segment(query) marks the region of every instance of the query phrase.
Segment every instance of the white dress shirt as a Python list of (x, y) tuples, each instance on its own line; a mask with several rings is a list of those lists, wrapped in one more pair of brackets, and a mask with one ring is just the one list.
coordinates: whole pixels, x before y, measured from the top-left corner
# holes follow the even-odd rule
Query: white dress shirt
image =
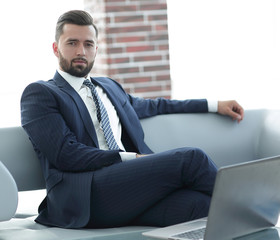
[[(83, 85), (85, 78), (81, 78), (73, 76), (65, 72), (58, 70), (59, 74), (69, 83), (80, 96), (84, 102), (87, 108), (93, 123), (96, 132), (99, 145), (99, 148), (103, 150), (109, 150), (104, 134), (99, 121), (98, 122), (96, 111), (96, 107), (92, 96), (91, 91), (87, 86)], [(136, 153), (126, 152), (121, 140), (122, 128), (118, 115), (115, 108), (102, 88), (96, 85), (96, 90), (107, 111), (109, 119), (113, 134), (118, 145), (124, 152), (120, 152), (120, 156), (123, 162), (124, 161), (136, 158)], [(208, 111), (213, 112), (217, 112), (217, 101), (208, 101)]]
[[(65, 72), (58, 70), (59, 74), (69, 83), (80, 96), (84, 102), (87, 108), (93, 123), (96, 132), (99, 145), (99, 148), (103, 150), (109, 150), (101, 125), (97, 118), (96, 109), (92, 95), (90, 90), (87, 86), (83, 85), (85, 78), (81, 78), (73, 76)], [(111, 102), (102, 88), (97, 85), (96, 90), (108, 114), (109, 119), (113, 134), (117, 143), (121, 150), (125, 151), (124, 147), (121, 140), (122, 128), (119, 118), (115, 109)], [(124, 161), (136, 158), (136, 153), (128, 152), (120, 152), (120, 156), (123, 162)]]

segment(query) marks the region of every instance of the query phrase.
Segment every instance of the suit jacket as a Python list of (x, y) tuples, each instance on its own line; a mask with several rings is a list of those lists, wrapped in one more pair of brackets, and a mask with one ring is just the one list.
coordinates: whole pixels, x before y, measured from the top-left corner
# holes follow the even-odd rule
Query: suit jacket
[[(43, 224), (67, 228), (79, 228), (84, 226), (88, 223), (90, 215), (90, 195), (92, 178), (95, 170), (121, 162), (119, 152), (114, 150), (100, 150), (92, 121), (85, 105), (77, 92), (56, 72), (54, 78), (48, 81), (38, 81), (27, 86), (23, 93), (21, 100), (21, 107), (22, 125), (28, 134), (41, 163), (46, 183), (47, 195), (39, 208), (39, 215), (35, 221)], [(191, 100), (181, 101), (162, 99), (147, 100), (134, 97), (126, 93), (118, 83), (111, 79), (103, 77), (92, 78), (92, 82), (103, 88), (117, 111), (123, 129), (122, 140), (127, 151), (132, 151), (144, 154), (153, 153), (144, 142), (144, 134), (139, 119), (161, 114), (188, 112), (208, 112), (207, 100)]]

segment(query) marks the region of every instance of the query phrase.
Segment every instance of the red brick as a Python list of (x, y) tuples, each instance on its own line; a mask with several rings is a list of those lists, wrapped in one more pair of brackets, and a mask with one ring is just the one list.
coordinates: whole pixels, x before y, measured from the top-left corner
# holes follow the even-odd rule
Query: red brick
[(115, 17), (115, 21), (116, 23), (125, 22), (143, 22), (144, 18), (143, 19), (143, 15), (132, 15), (128, 16), (121, 16)]
[(170, 70), (170, 69), (169, 65), (160, 65), (158, 66), (152, 66), (144, 67), (144, 71), (147, 72), (155, 71)]
[(168, 34), (167, 33), (165, 34), (153, 34), (149, 36), (149, 40), (151, 41), (164, 40), (168, 40)]
[(128, 47), (126, 48), (126, 52), (138, 52), (149, 51), (153, 51), (155, 50), (154, 46), (146, 45), (148, 46), (138, 46)]
[(108, 13), (113, 12), (111, 13), (118, 12), (135, 12), (137, 9), (136, 5), (120, 5), (110, 6), (106, 5), (105, 8), (106, 13)]
[(156, 76), (156, 80), (162, 81), (163, 80), (170, 80), (171, 78), (169, 74), (167, 75), (158, 75)]
[(169, 50), (169, 44), (163, 44), (165, 45), (160, 45), (159, 48), (159, 50)]
[(152, 80), (152, 78), (150, 77), (136, 77), (134, 78), (124, 78), (123, 82), (124, 81), (126, 83), (131, 83), (144, 82), (148, 82)]
[(167, 8), (167, 4), (166, 4), (162, 3), (164, 4), (144, 4), (140, 6), (140, 10), (142, 11), (153, 10), (166, 10)]
[(123, 52), (123, 48), (119, 47), (115, 48), (111, 48), (107, 49), (107, 52), (110, 54), (118, 53), (122, 53)]
[(105, 20), (106, 23), (109, 24), (111, 23), (111, 18), (110, 17), (106, 17)]
[(141, 42), (146, 40), (146, 37), (144, 36), (132, 36), (128, 37), (118, 37), (116, 38), (116, 42), (120, 43), (133, 42)]
[(160, 21), (158, 20), (162, 21), (160, 20), (166, 20), (167, 22), (167, 15), (165, 14), (161, 15), (152, 15), (148, 17), (148, 20), (151, 21)]
[(112, 44), (114, 40), (114, 38), (110, 37), (106, 38), (106, 41), (104, 41), (105, 43), (106, 44)]
[(121, 74), (132, 73), (139, 72), (139, 68), (137, 67), (130, 67), (125, 68), (120, 68), (114, 69), (110, 69), (109, 72), (110, 76), (112, 74), (116, 75), (114, 74)]
[(139, 26), (123, 27), (112, 27), (107, 29), (107, 33), (111, 34), (112, 33), (116, 33), (137, 32), (147, 32), (151, 31), (152, 28), (151, 25), (141, 25)]
[(108, 64), (115, 64), (122, 63), (126, 63), (130, 62), (130, 59), (127, 57), (124, 57), (120, 58), (109, 58), (108, 60)]
[(154, 66), (144, 67), (144, 71), (147, 72), (153, 72), (166, 70), (170, 70), (170, 69), (169, 65), (160, 65), (158, 66)]
[(135, 88), (135, 92), (137, 93), (142, 92), (151, 92), (158, 91), (162, 91), (162, 87), (160, 86), (146, 86), (148, 87), (143, 87)]
[(168, 30), (168, 28), (167, 24), (162, 24), (164, 25), (156, 25), (156, 31), (164, 31)]
[(157, 61), (162, 59), (163, 58), (159, 55), (155, 55), (151, 56), (148, 56), (134, 57), (134, 61), (138, 62), (149, 61)]

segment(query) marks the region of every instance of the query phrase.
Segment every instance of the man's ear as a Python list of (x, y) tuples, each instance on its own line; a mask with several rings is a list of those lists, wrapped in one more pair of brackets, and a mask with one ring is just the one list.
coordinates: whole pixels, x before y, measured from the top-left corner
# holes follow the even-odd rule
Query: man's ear
[(98, 44), (96, 47), (95, 57), (94, 58), (96, 57), (98, 50)]
[(59, 57), (58, 49), (58, 45), (57, 42), (54, 42), (53, 45), (53, 51), (56, 57)]

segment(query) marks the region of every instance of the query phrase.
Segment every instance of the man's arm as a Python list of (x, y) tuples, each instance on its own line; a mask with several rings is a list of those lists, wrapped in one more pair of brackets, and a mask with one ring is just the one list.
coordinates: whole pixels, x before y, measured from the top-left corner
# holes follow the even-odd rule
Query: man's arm
[(153, 116), (161, 114), (178, 113), (201, 113), (210, 111), (212, 113), (214, 108), (218, 113), (223, 115), (227, 115), (231, 117), (239, 122), (244, 119), (244, 111), (242, 107), (237, 102), (233, 100), (227, 101), (218, 101), (217, 107), (213, 107), (213, 102), (211, 110), (206, 99), (176, 100), (171, 100), (162, 98), (154, 99), (146, 99), (138, 98), (128, 95), (130, 100), (131, 104), (138, 115), (139, 119)]
[(55, 95), (54, 91), (42, 84), (35, 83), (28, 86), (23, 93), (21, 103), (22, 126), (26, 131), (30, 138), (40, 159), (47, 160), (56, 168), (62, 171), (66, 171), (77, 172), (95, 170), (121, 161), (118, 151), (104, 151), (97, 148), (92, 141), (85, 131), (83, 123), (81, 123), (79, 135), (77, 135), (76, 121), (81, 121), (78, 111), (75, 104), (70, 97), (62, 101), (59, 95), (64, 93), (61, 91)]
[(154, 99), (146, 99), (135, 97), (128, 95), (128, 97), (133, 108), (137, 114), (139, 119), (150, 117), (157, 115), (163, 114), (182, 113), (201, 113), (208, 112), (208, 106), (207, 101), (206, 99), (174, 100), (166, 99), (162, 98)]

